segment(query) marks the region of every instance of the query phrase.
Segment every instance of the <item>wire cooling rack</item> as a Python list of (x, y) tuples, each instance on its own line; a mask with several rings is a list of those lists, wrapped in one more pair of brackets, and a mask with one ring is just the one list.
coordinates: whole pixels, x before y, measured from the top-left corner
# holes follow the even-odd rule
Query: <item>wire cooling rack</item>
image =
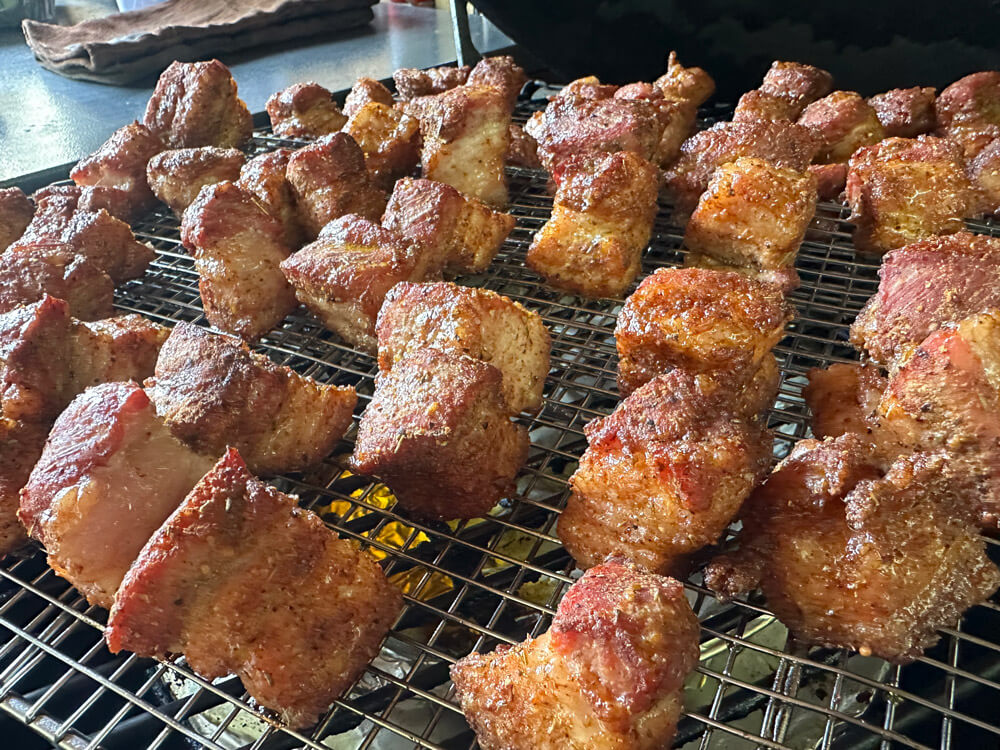
[[(552, 362), (541, 412), (525, 419), (533, 444), (514, 499), (500, 505), (488, 518), (447, 524), (417, 522), (395, 509), (388, 489), (345, 470), (356, 426), (319, 471), (275, 479), (280, 489), (295, 493), (343, 536), (364, 544), (405, 592), (405, 607), (377, 658), (350, 692), (307, 733), (283, 730), (254, 708), (235, 677), (209, 682), (194, 675), (181, 659), (166, 663), (107, 652), (100, 633), (106, 616), (48, 569), (41, 553), (0, 563), (0, 707), (60, 747), (117, 749), (206, 747), (244, 750), (437, 748), (472, 750), (476, 741), (456, 705), (448, 676), (449, 665), (468, 653), (544, 632), (575, 567), (559, 543), (555, 525), (567, 495), (567, 481), (586, 445), (582, 430), (587, 421), (611, 412), (618, 400), (613, 330), (620, 301), (584, 301), (549, 288), (524, 266), (525, 251), (552, 208), (545, 173), (511, 168), (511, 210), (518, 224), (488, 272), (459, 281), (504, 293), (542, 315), (552, 335)], [(995, 601), (974, 608), (918, 661), (904, 668), (841, 651), (797, 646), (757, 598), (720, 604), (694, 574), (685, 586), (701, 622), (701, 660), (685, 687), (685, 711), (674, 746), (689, 748), (903, 748), (1000, 747), (1000, 605)], [(802, 391), (807, 369), (853, 359), (846, 328), (877, 285), (877, 262), (855, 256), (843, 206), (822, 203), (796, 263), (804, 285), (792, 295), (798, 314), (777, 352), (782, 368), (781, 394), (769, 420), (776, 434), (776, 458), (809, 433)], [(120, 289), (116, 306), (169, 325), (181, 319), (205, 325), (192, 262), (180, 245), (176, 218), (161, 210), (136, 226), (136, 235), (154, 246), (159, 256), (145, 277)], [(372, 395), (375, 360), (344, 345), (300, 310), (260, 342), (258, 348), (273, 359), (317, 380), (358, 387), (358, 416)], [(683, 263), (682, 228), (669, 223), (669, 209), (662, 207), (642, 272)], [(265, 150), (292, 144), (258, 131), (252, 149)], [(537, 101), (518, 106), (522, 121)], [(993, 226), (980, 223), (975, 230), (993, 234)], [(994, 560), (1000, 547), (989, 543)]]

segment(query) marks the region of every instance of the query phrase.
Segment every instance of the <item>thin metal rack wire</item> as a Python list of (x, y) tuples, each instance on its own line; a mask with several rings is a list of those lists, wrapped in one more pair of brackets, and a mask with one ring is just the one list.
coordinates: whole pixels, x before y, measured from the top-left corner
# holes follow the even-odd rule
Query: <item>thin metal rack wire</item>
[[(396, 509), (389, 489), (345, 469), (356, 428), (352, 426), (336, 454), (317, 471), (274, 480), (323, 517), (339, 534), (365, 546), (404, 591), (405, 607), (377, 659), (313, 729), (298, 733), (281, 728), (251, 705), (237, 678), (203, 681), (180, 659), (163, 663), (126, 654), (113, 656), (104, 647), (101, 630), (107, 616), (49, 570), (41, 552), (0, 563), (0, 707), (62, 748), (207, 748), (232, 750), (437, 748), (471, 750), (476, 743), (456, 704), (448, 679), (448, 667), (464, 654), (537, 635), (547, 628), (563, 590), (573, 579), (574, 564), (559, 543), (556, 524), (567, 495), (567, 480), (586, 444), (582, 430), (587, 421), (609, 413), (618, 402), (613, 331), (620, 300), (581, 300), (548, 287), (523, 265), (527, 246), (552, 209), (546, 174), (511, 168), (511, 209), (518, 223), (490, 269), (461, 283), (493, 289), (541, 314), (552, 336), (552, 363), (540, 412), (521, 416), (531, 433), (532, 448), (514, 497), (486, 518), (452, 523), (421, 522)], [(685, 687), (686, 707), (674, 746), (689, 748), (952, 748), (971, 742), (1000, 748), (1000, 603), (996, 600), (972, 609), (957, 628), (944, 630), (939, 644), (905, 668), (854, 654), (796, 644), (756, 597), (721, 604), (701, 583), (697, 572), (685, 584), (702, 626), (700, 665)], [(817, 213), (796, 262), (803, 286), (791, 295), (798, 312), (777, 352), (783, 373), (778, 401), (770, 417), (779, 458), (810, 431), (802, 391), (808, 369), (856, 358), (846, 339), (848, 325), (877, 286), (877, 262), (854, 254), (844, 207), (828, 202)], [(136, 226), (136, 234), (159, 253), (147, 276), (120, 289), (117, 307), (170, 325), (182, 319), (206, 326), (191, 260), (180, 245), (176, 217), (160, 210)], [(374, 359), (344, 345), (301, 310), (263, 339), (257, 347), (273, 359), (319, 381), (357, 386), (360, 414), (373, 392)], [(682, 228), (670, 223), (668, 207), (662, 207), (642, 272), (683, 263)], [(252, 147), (259, 151), (299, 145), (259, 131)], [(992, 224), (976, 224), (975, 231), (996, 233)], [(1000, 558), (1000, 545), (990, 542), (991, 555)], [(535, 104), (518, 109), (522, 121)]]

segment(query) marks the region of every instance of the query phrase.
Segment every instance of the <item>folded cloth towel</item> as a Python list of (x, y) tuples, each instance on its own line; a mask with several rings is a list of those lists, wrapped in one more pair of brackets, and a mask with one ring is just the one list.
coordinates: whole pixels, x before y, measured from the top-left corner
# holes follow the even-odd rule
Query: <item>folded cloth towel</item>
[(22, 22), (24, 34), (38, 61), (46, 68), (67, 77), (113, 84), (125, 84), (163, 71), (173, 60), (194, 61), (258, 45), (271, 45), (296, 38), (330, 33), (357, 27), (371, 22), (373, 15), (371, 8), (377, 0), (168, 0), (163, 3), (143, 9), (90, 20), (70, 26), (61, 26), (29, 20)]

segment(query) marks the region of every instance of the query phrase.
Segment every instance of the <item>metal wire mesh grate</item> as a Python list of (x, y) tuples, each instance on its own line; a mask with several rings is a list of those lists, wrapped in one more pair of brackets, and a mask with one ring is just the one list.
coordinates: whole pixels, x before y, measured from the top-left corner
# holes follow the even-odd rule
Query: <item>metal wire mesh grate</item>
[[(555, 526), (577, 458), (586, 446), (582, 430), (587, 421), (610, 412), (618, 402), (613, 329), (620, 301), (570, 298), (541, 283), (522, 263), (533, 233), (547, 218), (551, 205), (545, 174), (512, 168), (509, 175), (516, 228), (488, 272), (460, 281), (502, 292), (542, 315), (552, 334), (552, 364), (540, 413), (526, 420), (533, 447), (518, 484), (517, 498), (497, 508), (489, 518), (448, 524), (416, 522), (395, 509), (388, 489), (343, 469), (356, 431), (352, 428), (334, 456), (314, 473), (279, 478), (276, 483), (319, 513), (340, 534), (366, 545), (405, 592), (405, 608), (376, 660), (349, 693), (308, 733), (277, 728), (252, 707), (235, 677), (209, 683), (192, 674), (181, 658), (167, 664), (106, 651), (100, 631), (107, 613), (93, 607), (48, 569), (41, 553), (0, 564), (0, 707), (64, 748), (240, 748), (244, 750), (282, 750), (286, 748), (474, 748), (475, 740), (453, 700), (447, 667), (469, 651), (517, 641), (545, 630), (575, 566), (559, 544)], [(686, 686), (686, 711), (675, 744), (690, 748), (889, 748), (947, 748), (974, 742), (1000, 747), (1000, 605), (995, 601), (971, 610), (958, 628), (943, 631), (941, 643), (912, 665), (897, 668), (880, 660), (790, 643), (786, 631), (755, 598), (721, 604), (692, 576), (686, 587), (702, 625), (701, 662)], [(779, 457), (809, 431), (801, 391), (807, 369), (854, 358), (846, 339), (846, 328), (877, 285), (877, 264), (854, 256), (842, 206), (824, 203), (813, 222), (797, 263), (804, 285), (792, 295), (798, 313), (778, 351), (783, 373), (779, 399), (771, 417)], [(179, 243), (176, 218), (160, 211), (137, 226), (137, 235), (157, 248), (158, 257), (147, 276), (120, 289), (117, 306), (168, 324), (183, 319), (205, 325), (194, 268)], [(274, 360), (324, 382), (357, 385), (360, 414), (373, 392), (374, 359), (342, 345), (305, 313), (291, 315), (258, 346)], [(663, 209), (642, 271), (682, 263), (682, 228), (671, 225)], [(291, 144), (261, 133), (254, 138), (257, 151)], [(994, 233), (992, 225), (980, 224), (976, 231)]]

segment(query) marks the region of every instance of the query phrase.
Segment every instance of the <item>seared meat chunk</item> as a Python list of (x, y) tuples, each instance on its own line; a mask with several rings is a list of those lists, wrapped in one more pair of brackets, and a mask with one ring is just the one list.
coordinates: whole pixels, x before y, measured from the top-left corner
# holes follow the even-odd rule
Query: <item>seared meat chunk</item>
[(330, 91), (315, 82), (307, 82), (295, 84), (270, 96), (265, 106), (275, 135), (284, 138), (314, 138), (334, 133), (340, 130), (347, 121), (347, 117), (332, 100)]
[(129, 314), (91, 322), (72, 321), (69, 343), (69, 386), (72, 396), (100, 383), (133, 380), (140, 381), (153, 372), (159, 351), (170, 331), (164, 326), (155, 323), (137, 314)]
[(354, 388), (325, 385), (272, 362), (266, 357), (251, 351), (244, 343), (183, 322), (176, 325), (160, 352), (153, 377), (145, 385), (158, 413), (175, 436), (203, 454), (220, 455), (228, 445), (237, 448), (254, 474), (266, 475), (306, 470), (324, 460), (350, 425), (357, 398)]
[(711, 76), (700, 67), (685, 67), (680, 64), (675, 51), (671, 51), (668, 58), (668, 71), (655, 81), (654, 85), (663, 91), (665, 98), (688, 101), (696, 108), (705, 102), (715, 92), (715, 83)]
[(846, 162), (859, 147), (874, 144), (884, 139), (885, 133), (874, 109), (857, 92), (837, 91), (808, 105), (797, 120), (799, 124), (813, 129), (820, 135), (821, 146), (816, 158), (819, 162), (836, 163)]
[(196, 198), (202, 187), (224, 181), (236, 181), (245, 162), (244, 154), (235, 148), (223, 149), (215, 147), (199, 147), (201, 148), (167, 150), (150, 159), (146, 169), (146, 174), (150, 187), (157, 198), (168, 205), (179, 217)]
[(613, 94), (616, 99), (643, 101), (654, 107), (660, 127), (660, 136), (652, 158), (655, 163), (665, 168), (672, 164), (679, 155), (681, 145), (694, 129), (697, 113), (696, 107), (688, 101), (666, 98), (660, 90), (651, 84), (640, 82), (623, 86)]
[(573, 99), (577, 98), (597, 100), (611, 98), (620, 87), (613, 84), (604, 84), (595, 76), (586, 76), (574, 80), (562, 87), (555, 97), (550, 97), (550, 102), (555, 98)]
[(205, 62), (185, 63), (174, 61), (161, 75), (146, 108), (143, 124), (170, 148), (191, 148), (203, 146), (238, 147), (250, 138), (253, 126), (252, 117), (244, 102), (237, 96), (237, 85), (226, 66), (216, 59)]
[(0, 254), (11, 244), (21, 237), (31, 221), (34, 214), (35, 208), (20, 188), (12, 188), (0, 189)]
[(760, 421), (744, 414), (735, 391), (678, 369), (652, 379), (621, 402), (610, 416), (590, 422), (584, 430), (589, 444), (570, 482), (573, 491), (559, 520), (558, 535), (580, 567), (592, 567), (614, 553), (657, 572), (669, 572), (684, 561), (684, 557), (715, 541), (736, 515), (742, 503), (765, 475), (770, 461), (772, 438)]
[(428, 348), (475, 357), (496, 367), (502, 372), (504, 397), (511, 414), (537, 410), (541, 405), (544, 382), (549, 370), (550, 337), (541, 317), (508, 298), (488, 290), (464, 287), (449, 282), (432, 283), (400, 283), (390, 290), (379, 313), (377, 327), (379, 369), (384, 374), (405, 358), (422, 349)]
[(528, 79), (524, 69), (519, 66), (511, 56), (505, 56), (484, 57), (472, 68), (467, 79), (466, 83), (471, 86), (485, 85), (494, 87), (501, 92), (509, 110), (513, 112), (519, 93)]
[(304, 233), (299, 219), (292, 187), (286, 177), (286, 171), (289, 160), (294, 152), (289, 149), (283, 148), (270, 152), (265, 152), (247, 161), (242, 168), (236, 184), (256, 197), (267, 211), (281, 222), (283, 229), (283, 238), (287, 247), (294, 250), (302, 244)]
[(813, 433), (817, 438), (836, 437), (846, 433), (868, 434), (872, 428), (872, 421), (887, 383), (886, 379), (877, 366), (869, 365), (835, 363), (825, 369), (815, 368), (808, 372), (808, 384), (802, 393), (812, 414), (811, 425)]
[(91, 604), (110, 608), (119, 584), (147, 540), (211, 466), (213, 460), (197, 454), (175, 439), (157, 417), (147, 395), (135, 383), (108, 383), (89, 389), (75, 399), (55, 422), (43, 452), (21, 494), (19, 517), (30, 535), (45, 545), (50, 566), (83, 593)]
[(534, 236), (526, 258), (527, 265), (555, 287), (589, 297), (617, 297), (623, 295), (639, 273), (642, 252), (650, 241), (657, 208), (658, 173), (656, 167), (629, 150), (615, 153), (579, 155), (562, 163), (556, 177), (558, 186), (550, 219)]
[(316, 240), (282, 262), (281, 269), (292, 286), (298, 299), (330, 329), (350, 344), (365, 351), (374, 352), (376, 347), (375, 328), (376, 318), (388, 291), (399, 282), (424, 280), (435, 265), (423, 249), (404, 240), (394, 232), (357, 215), (349, 214), (330, 223)]
[(979, 195), (982, 210), (986, 213), (990, 213), (1000, 217), (1000, 138), (997, 138), (976, 155), (968, 167), (968, 174)]
[(386, 205), (386, 194), (375, 185), (365, 165), (365, 155), (358, 143), (347, 133), (336, 133), (320, 139), (314, 144), (294, 152), (288, 160), (286, 175), (294, 195), (300, 222), (308, 237), (315, 238), (326, 224), (346, 214), (354, 213), (377, 221)]
[(0, 313), (11, 311), (19, 305), (36, 302), (47, 295), (65, 300), (69, 306), (69, 313), (80, 320), (92, 320), (111, 316), (113, 312), (113, 299), (114, 283), (103, 270), (87, 259), (68, 250), (61, 252), (53, 250), (27, 251), (3, 254), (0, 264)]
[(963, 218), (976, 210), (978, 201), (963, 168), (961, 153), (955, 145), (943, 139), (923, 136), (916, 139), (889, 138), (875, 145), (858, 149), (851, 158), (845, 194), (852, 211), (850, 221), (855, 224), (854, 245), (861, 252), (882, 253), (931, 236), (961, 231), (964, 227)]
[(248, 340), (255, 340), (275, 327), (295, 306), (294, 293), (278, 266), (290, 253), (284, 242), (284, 228), (280, 221), (266, 211), (254, 195), (230, 182), (222, 182), (204, 188), (184, 213), (181, 230), (182, 241), (194, 257), (199, 277), (199, 289), (206, 316), (213, 326)]
[(484, 750), (653, 750), (670, 745), (682, 708), (682, 685), (699, 660), (699, 625), (678, 581), (648, 572), (616, 558), (588, 570), (564, 595), (549, 630), (536, 638), (486, 654), (474, 653), (458, 661), (450, 671), (463, 711)]
[(768, 93), (759, 89), (755, 89), (744, 93), (738, 101), (732, 118), (734, 122), (779, 121), (795, 122), (805, 107), (801, 102), (790, 97)]
[(118, 188), (101, 185), (83, 186), (74, 185), (50, 185), (35, 192), (32, 197), (36, 205), (35, 219), (26, 231), (36, 232), (38, 228), (47, 225), (53, 232), (55, 226), (66, 226), (76, 209), (94, 212), (104, 209), (113, 217), (127, 223), (132, 222), (135, 209), (134, 202), (130, 194)]
[(818, 197), (822, 200), (839, 200), (846, 186), (848, 170), (848, 165), (844, 163), (834, 164), (811, 164), (807, 170), (816, 177)]
[(28, 538), (24, 529), (17, 516), (20, 500), (20, 491), (27, 482), (33, 467), (41, 456), (51, 426), (48, 421), (28, 422), (13, 420), (0, 415), (0, 558), (15, 551), (26, 543)]
[(937, 98), (935, 108), (937, 127), (934, 134), (947, 138), (959, 145), (966, 159), (971, 159), (1000, 135), (1000, 71), (984, 71), (965, 76), (944, 89)]
[(521, 125), (512, 122), (509, 127), (509, 144), (505, 159), (506, 165), (539, 170), (542, 166), (538, 154), (538, 145), (534, 138), (524, 131)]
[(515, 476), (526, 458), (529, 444), (526, 428), (511, 423), (503, 392), (502, 373), (496, 367), (468, 356), (424, 348), (396, 363), (379, 381), (375, 393), (362, 418), (351, 463), (354, 472), (376, 476), (389, 486), (401, 506), (416, 516), (440, 519), (471, 518), (485, 515), (499, 501), (513, 492)]
[(452, 274), (479, 273), (487, 269), (515, 224), (515, 218), (508, 214), (494, 210), (476, 198), (464, 195), (450, 185), (432, 180), (403, 178), (396, 183), (382, 220), (383, 226), (421, 247), (433, 271), (443, 269)]
[(859, 314), (851, 328), (851, 342), (867, 354), (870, 360), (890, 369), (906, 360), (912, 352), (931, 332), (950, 322), (957, 322), (979, 311), (1000, 306), (1000, 239), (962, 232), (947, 236), (923, 240), (886, 254), (879, 272), (880, 280), (878, 290)]
[(913, 87), (904, 89), (893, 89), (869, 98), (868, 102), (875, 111), (887, 137), (896, 137), (913, 138), (932, 131), (936, 125), (935, 112), (936, 89), (929, 87)]
[(774, 61), (764, 77), (760, 89), (765, 93), (786, 98), (802, 108), (828, 94), (832, 90), (833, 79), (831, 74), (823, 69), (802, 63), (794, 62)]
[(147, 181), (146, 169), (148, 161), (165, 148), (163, 141), (145, 126), (136, 121), (116, 131), (96, 152), (78, 162), (69, 174), (78, 186), (100, 186), (122, 190), (128, 197), (130, 208), (128, 220), (136, 218), (154, 204), (153, 194)]
[(354, 138), (364, 153), (366, 166), (378, 185), (388, 189), (397, 179), (413, 172), (420, 161), (420, 127), (417, 119), (389, 105), (369, 101), (352, 114), (342, 131)]
[(402, 99), (407, 100), (422, 96), (439, 94), (466, 83), (471, 71), (470, 66), (442, 66), (425, 70), (410, 68), (399, 69), (393, 73), (393, 79), (397, 92)]
[(763, 284), (768, 284), (786, 295), (801, 286), (801, 279), (793, 266), (786, 266), (771, 270), (765, 270), (749, 265), (735, 265), (719, 260), (712, 256), (698, 252), (688, 252), (684, 259), (684, 267), (736, 273)]
[(967, 608), (987, 599), (1000, 584), (1000, 572), (986, 555), (985, 544), (966, 515), (955, 511), (955, 494), (962, 491), (943, 455), (916, 454), (899, 459), (883, 474), (868, 445), (856, 435), (848, 434), (829, 441), (802, 440), (743, 508), (740, 552), (713, 562), (706, 571), (706, 583), (727, 597), (756, 586), (758, 579), (772, 611), (798, 639), (830, 647), (846, 648), (899, 663), (910, 662), (938, 640), (937, 628), (954, 626)]
[(388, 88), (378, 81), (367, 77), (361, 77), (356, 82), (346, 97), (342, 113), (349, 118), (366, 103), (373, 102), (392, 106), (394, 102), (392, 93)]

